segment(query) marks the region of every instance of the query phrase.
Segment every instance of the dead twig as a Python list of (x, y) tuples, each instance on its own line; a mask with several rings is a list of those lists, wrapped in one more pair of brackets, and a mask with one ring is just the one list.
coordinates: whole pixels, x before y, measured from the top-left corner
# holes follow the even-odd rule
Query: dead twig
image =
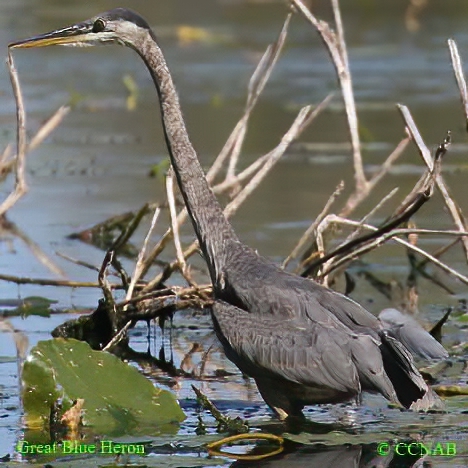
[(0, 231), (2, 235), (7, 234), (11, 235), (21, 240), (40, 263), (46, 267), (50, 271), (56, 275), (62, 277), (66, 276), (65, 272), (52, 260), (36, 242), (27, 235), (14, 223), (10, 221), (4, 216), (0, 216)]
[[(105, 349), (108, 350), (117, 345), (120, 341), (126, 337), (126, 332), (131, 326), (131, 321), (127, 321), (123, 327), (120, 327), (122, 320), (118, 313), (118, 307), (113, 297), (111, 288), (107, 279), (107, 271), (110, 265), (114, 267), (120, 275), (124, 289), (128, 291), (130, 282), (128, 276), (118, 260), (116, 254), (126, 243), (137, 228), (148, 209), (148, 205), (144, 205), (134, 217), (132, 220), (113, 243), (113, 244), (107, 251), (105, 256), (98, 276), (98, 280), (104, 295), (106, 309), (114, 331), (116, 331), (111, 341), (106, 345)], [(125, 313), (126, 308), (122, 309)]]
[(25, 177), (25, 158), (27, 153), (37, 148), (48, 135), (56, 128), (68, 111), (67, 107), (61, 107), (39, 130), (28, 145), (26, 137), (26, 117), (21, 89), (16, 68), (14, 62), (12, 54), (8, 50), (7, 61), (11, 83), (16, 104), (17, 124), (17, 153), (13, 159), (9, 162), (7, 161), (10, 151), (9, 147), (6, 148), (2, 156), (2, 162), (1, 173), (3, 177), (14, 169), (15, 177), (15, 185), (14, 189), (3, 202), (0, 206), (0, 216), (2, 216), (26, 193), (28, 189)]
[(327, 202), (322, 210), (314, 221), (304, 233), (301, 237), (296, 245), (286, 259), (283, 261), (282, 268), (286, 268), (290, 261), (296, 258), (303, 247), (315, 232), (317, 227), (323, 219), (328, 212), (332, 205), (336, 199), (342, 192), (344, 188), (344, 181), (341, 181), (327, 201)]
[[(309, 248), (306, 252), (305, 256), (294, 272), (298, 273), (312, 263), (318, 255), (322, 260), (325, 254), (322, 234), (329, 225), (323, 217), (317, 225), (316, 232), (317, 253), (313, 248)], [(351, 233), (337, 248), (340, 248), (348, 244), (362, 232), (364, 223), (394, 195), (399, 189), (395, 188), (388, 194), (360, 220), (360, 226)]]
[(314, 26), (319, 33), (321, 38), (324, 43), (331, 58), (341, 87), (347, 118), (353, 154), (354, 170), (356, 189), (357, 192), (366, 190), (367, 182), (364, 171), (362, 160), (358, 127), (358, 120), (352, 85), (352, 81), (344, 36), (344, 31), (339, 6), (338, 0), (332, 0), (332, 5), (336, 29), (336, 34), (325, 21), (318, 20), (301, 0), (290, 0), (291, 2), (310, 24)]
[(61, 106), (41, 127), (37, 132), (32, 138), (27, 147), (27, 153), (31, 152), (37, 148), (63, 120), (65, 116), (69, 113), (70, 109), (68, 106)]
[(102, 350), (103, 351), (109, 351), (113, 348), (119, 343), (126, 337), (126, 333), (132, 324), (132, 321), (128, 321), (115, 335), (112, 339)]
[[(14, 283), (19, 285), (22, 284), (31, 284), (45, 286), (53, 286), (73, 288), (99, 288), (102, 286), (97, 282), (87, 282), (64, 280), (58, 280), (39, 278), (21, 277), (12, 275), (2, 274), (0, 272), (0, 280)], [(109, 286), (112, 290), (118, 289), (123, 289), (123, 286), (120, 284), (114, 284), (110, 283)]]
[(356, 209), (358, 205), (368, 197), (370, 193), (388, 172), (396, 161), (402, 155), (410, 140), (410, 137), (404, 137), (399, 143), (383, 163), (380, 168), (367, 183), (366, 190), (356, 190), (348, 199), (343, 208), (340, 212), (340, 216), (347, 217)]
[(448, 45), (451, 57), (452, 66), (454, 71), (455, 78), (459, 89), (460, 95), (464, 110), (465, 115), (466, 129), (468, 132), (468, 95), (467, 86), (463, 69), (463, 65), (458, 49), (456, 41), (453, 39), (448, 39)]
[(16, 178), (14, 188), (0, 206), (0, 215), (3, 225), (24, 242), (38, 260), (53, 273), (59, 276), (66, 276), (61, 268), (47, 256), (43, 250), (31, 239), (23, 233), (12, 223), (6, 220), (5, 214), (28, 190), (25, 175), (25, 162), (26, 154), (34, 149), (44, 140), (63, 118), (67, 111), (65, 108), (61, 108), (55, 113), (53, 117), (42, 126), (28, 145), (26, 135), (26, 117), (21, 89), (17, 72), (12, 55), (9, 50), (7, 58), (9, 73), (16, 104), (17, 130), (17, 151), (15, 156), (10, 159), (11, 151), (11, 147), (7, 146), (1, 158), (0, 177), (2, 180), (13, 170)]
[(208, 181), (212, 183), (212, 178), (217, 170), (223, 164), (226, 157), (230, 155), (230, 159), (226, 176), (227, 182), (235, 178), (236, 167), (245, 137), (251, 113), (255, 107), (259, 97), (269, 79), (283, 48), (287, 35), (290, 20), (292, 15), (289, 13), (286, 17), (282, 28), (276, 41), (268, 46), (249, 82), (247, 99), (244, 114), (234, 129), (217, 159), (210, 170), (207, 174)]
[(172, 167), (168, 172), (166, 176), (166, 188), (167, 196), (170, 212), (171, 226), (176, 253), (177, 263), (178, 261), (178, 267), (181, 273), (189, 284), (191, 284), (191, 280), (188, 275), (187, 263), (186, 262), (181, 245), (177, 220), (177, 213), (175, 203), (174, 191), (173, 176), (173, 172)]
[[(451, 248), (458, 243), (459, 243), (459, 239), (455, 239), (448, 244), (439, 248), (430, 255), (435, 256), (433, 257), (438, 258), (441, 256)], [(425, 259), (423, 259), (417, 264), (416, 268), (424, 268), (426, 264), (427, 264), (429, 260)]]
[[(398, 108), (404, 120), (410, 134), (418, 149), (420, 154), (430, 172), (433, 170), (433, 162), (430, 151), (425, 144), (419, 132), (408, 108), (403, 105), (397, 105)], [(435, 178), (435, 182), (444, 200), (444, 202), (455, 224), (460, 231), (466, 231), (466, 226), (463, 215), (460, 208), (450, 195), (444, 179), (441, 174), (437, 174)], [(468, 239), (463, 237), (462, 236), (461, 241), (465, 252), (465, 256), (468, 261)]]
[[(62, 106), (43, 124), (32, 138), (26, 148), (26, 154), (28, 154), (37, 148), (52, 132), (59, 125), (70, 110), (70, 107)], [(16, 155), (11, 158), (11, 145), (7, 145), (0, 159), (0, 181), (2, 181), (14, 168), (16, 164)]]
[(15, 185), (14, 189), (7, 197), (0, 206), (0, 216), (5, 214), (27, 191), (27, 185), (25, 179), (25, 165), (26, 143), (26, 118), (23, 101), (17, 71), (11, 54), (9, 50), (7, 61), (11, 82), (16, 103), (17, 115), (17, 154), (15, 160)]
[[(398, 186), (392, 190), (386, 195), (367, 213), (361, 218), (360, 222), (363, 224), (369, 219), (388, 201), (399, 191)], [(348, 242), (355, 238), (363, 229), (358, 228), (349, 236), (345, 240), (345, 242)]]
[[(290, 128), (283, 137), (279, 145), (274, 150), (270, 152), (270, 156), (256, 174), (235, 198), (225, 207), (225, 214), (227, 217), (231, 217), (250, 194), (254, 191), (280, 158), (282, 157), (286, 150), (304, 127), (320, 112), (323, 106), (320, 106), (313, 110), (312, 110), (311, 106), (306, 106), (300, 110), (298, 115)], [(321, 104), (326, 105), (326, 102)]]
[(143, 269), (144, 261), (147, 248), (150, 238), (153, 232), (160, 213), (160, 209), (158, 205), (154, 212), (149, 230), (145, 237), (143, 245), (139, 252), (137, 260), (134, 269), (126, 296), (127, 301), (133, 296), (133, 292), (136, 285), (139, 280), (140, 280)]
[(60, 257), (68, 261), (69, 262), (74, 264), (91, 270), (95, 272), (99, 272), (100, 268), (87, 262), (74, 258), (71, 257), (61, 252), (56, 251), (55, 254)]
[(115, 302), (112, 294), (112, 290), (109, 283), (107, 279), (107, 272), (109, 267), (112, 263), (115, 255), (115, 251), (109, 250), (106, 254), (102, 263), (98, 276), (98, 281), (102, 290), (105, 300), (107, 305), (111, 307), (115, 310)]
[[(355, 248), (381, 237), (386, 233), (391, 231), (404, 222), (410, 219), (412, 215), (418, 211), (424, 203), (428, 201), (430, 197), (430, 192), (427, 190), (418, 194), (413, 201), (413, 203), (404, 211), (396, 216), (393, 217), (373, 232), (364, 235), (354, 239), (339, 247), (333, 251), (325, 255), (322, 255), (320, 259), (308, 265), (306, 269), (302, 272), (301, 276), (306, 277), (311, 275), (320, 265), (324, 265), (328, 261), (348, 252), (354, 253)], [(359, 226), (367, 226), (362, 223), (355, 223)], [(332, 271), (331, 266), (326, 271)], [(324, 274), (319, 276), (325, 276)]]
[[(328, 270), (321, 273), (321, 276), (326, 276), (344, 263), (348, 262), (373, 249), (390, 239), (398, 243), (419, 254), (439, 267), (443, 270), (457, 278), (465, 284), (468, 284), (468, 278), (450, 267), (422, 249), (406, 241), (394, 236), (403, 234), (405, 235), (409, 234), (409, 231), (418, 231), (419, 234), (424, 234), (423, 230), (416, 230), (398, 229), (384, 234), (373, 242), (372, 245), (368, 244), (354, 251), (346, 257), (343, 257), (335, 263)], [(352, 226), (362, 226), (375, 232), (379, 229), (367, 224), (361, 225), (361, 223), (333, 215), (330, 215), (334, 223)], [(462, 237), (467, 235), (467, 232), (453, 231), (438, 231), (434, 230), (435, 231), (426, 233), (454, 235)]]
[[(338, 257), (345, 256), (348, 261), (356, 251), (355, 249), (359, 246), (359, 252), (367, 252), (366, 246), (375, 246), (380, 245), (373, 240), (376, 239), (384, 239), (383, 235), (393, 230), (403, 223), (408, 221), (432, 196), (434, 184), (441, 171), (441, 164), (442, 158), (446, 153), (451, 141), (449, 132), (444, 140), (437, 149), (434, 157), (434, 161), (406, 198), (393, 214), (376, 231), (350, 240), (342, 244), (335, 250), (325, 255), (321, 234), (325, 227), (320, 225), (317, 234), (317, 244), (320, 256), (320, 259), (316, 260), (309, 264), (303, 272), (301, 276), (308, 276), (315, 273), (316, 269), (323, 265), (323, 269), (329, 272), (335, 269), (338, 262)], [(321, 278), (327, 279), (322, 270)]]

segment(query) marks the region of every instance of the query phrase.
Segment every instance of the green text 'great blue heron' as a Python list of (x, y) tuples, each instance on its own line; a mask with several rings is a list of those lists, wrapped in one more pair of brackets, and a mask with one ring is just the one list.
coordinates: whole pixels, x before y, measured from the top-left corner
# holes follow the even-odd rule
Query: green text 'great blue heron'
[(312, 281), (285, 272), (241, 243), (209, 187), (187, 132), (175, 88), (163, 54), (151, 29), (143, 18), (130, 10), (120, 8), (103, 13), (92, 19), (36, 37), (11, 44), (15, 48), (39, 47), (57, 44), (70, 45), (89, 45), (117, 43), (134, 49), (144, 61), (154, 81), (158, 93), (166, 141), (176, 176), (211, 276), (215, 300), (212, 311), (214, 327), (228, 357), (240, 370), (254, 379), (263, 398), (281, 419), (291, 416), (302, 416), (303, 406), (310, 404), (341, 402), (359, 398), (363, 391), (379, 393), (391, 401), (413, 409), (427, 409), (441, 402), (427, 385), (415, 366), (412, 357), (405, 346), (385, 330), (381, 322), (355, 302)]

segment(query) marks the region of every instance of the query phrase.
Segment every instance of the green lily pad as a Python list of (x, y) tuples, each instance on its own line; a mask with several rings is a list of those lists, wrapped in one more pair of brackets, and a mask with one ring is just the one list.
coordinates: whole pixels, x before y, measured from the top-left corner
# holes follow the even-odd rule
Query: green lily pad
[(23, 374), (23, 399), (27, 425), (29, 429), (44, 430), (48, 428), (52, 412), (60, 408), (56, 419), (60, 420), (61, 413), (70, 408), (76, 399), (84, 399), (82, 425), (92, 428), (93, 432), (111, 434), (124, 434), (151, 428), (160, 432), (175, 432), (178, 428), (178, 423), (184, 420), (185, 416), (174, 396), (171, 392), (157, 388), (133, 367), (120, 361), (117, 357), (106, 352), (94, 351), (86, 343), (70, 339), (55, 339), (41, 342), (33, 348), (24, 365)]
[[(325, 434), (313, 434), (304, 432), (299, 434), (285, 433), (281, 434), (284, 438), (293, 442), (305, 445), (316, 445), (316, 444), (328, 446), (339, 446), (348, 444), (352, 445), (361, 444), (366, 444), (375, 443), (377, 434), (373, 433), (352, 434), (340, 431), (332, 431)], [(388, 432), (382, 432), (378, 434), (379, 441), (384, 441), (391, 440), (396, 436), (392, 433)]]
[[(226, 460), (219, 457), (215, 457), (188, 455), (159, 455), (152, 457), (131, 457), (120, 462), (117, 461), (109, 463), (108, 459), (101, 457), (91, 457), (87, 458), (77, 457), (70, 457), (66, 460), (60, 460), (54, 461), (48, 465), (57, 468), (132, 468), (195, 468), (197, 467), (204, 468), (212, 466), (217, 467), (226, 466)], [(13, 467), (24, 468), (24, 462), (17, 462), (13, 461), (8, 463), (7, 467)], [(28, 462), (29, 468), (44, 468), (44, 463), (36, 463)]]
[(51, 313), (51, 305), (58, 302), (39, 296), (32, 296), (22, 299), (6, 299), (0, 300), (0, 310), (5, 309), (7, 310), (2, 310), (1, 315), (5, 317), (19, 316), (23, 317), (27, 317), (31, 315), (35, 315), (45, 317), (49, 317)]

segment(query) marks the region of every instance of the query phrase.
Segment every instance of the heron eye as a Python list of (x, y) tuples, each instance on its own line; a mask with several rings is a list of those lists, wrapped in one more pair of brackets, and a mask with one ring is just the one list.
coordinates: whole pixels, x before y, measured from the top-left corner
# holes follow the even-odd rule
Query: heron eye
[(99, 33), (105, 30), (106, 26), (106, 22), (103, 19), (99, 18), (94, 22), (92, 33)]

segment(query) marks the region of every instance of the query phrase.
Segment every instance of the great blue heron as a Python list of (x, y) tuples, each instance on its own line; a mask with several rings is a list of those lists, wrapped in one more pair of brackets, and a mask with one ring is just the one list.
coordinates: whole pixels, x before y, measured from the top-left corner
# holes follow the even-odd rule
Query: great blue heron
[(211, 277), (215, 302), (211, 310), (214, 328), (227, 356), (241, 371), (254, 379), (263, 398), (280, 419), (302, 416), (302, 408), (307, 404), (334, 403), (354, 399), (359, 400), (363, 391), (379, 393), (391, 401), (413, 409), (427, 409), (441, 403), (417, 370), (410, 354), (403, 344), (386, 331), (380, 321), (355, 302), (310, 280), (302, 278), (284, 271), (243, 244), (238, 238), (210, 188), (188, 135), (171, 75), (154, 33), (143, 18), (130, 10), (119, 8), (100, 14), (92, 19), (9, 45), (15, 48), (39, 47), (57, 44), (80, 46), (117, 43), (134, 49), (144, 61), (153, 79), (158, 93), (166, 142), (179, 185)]

